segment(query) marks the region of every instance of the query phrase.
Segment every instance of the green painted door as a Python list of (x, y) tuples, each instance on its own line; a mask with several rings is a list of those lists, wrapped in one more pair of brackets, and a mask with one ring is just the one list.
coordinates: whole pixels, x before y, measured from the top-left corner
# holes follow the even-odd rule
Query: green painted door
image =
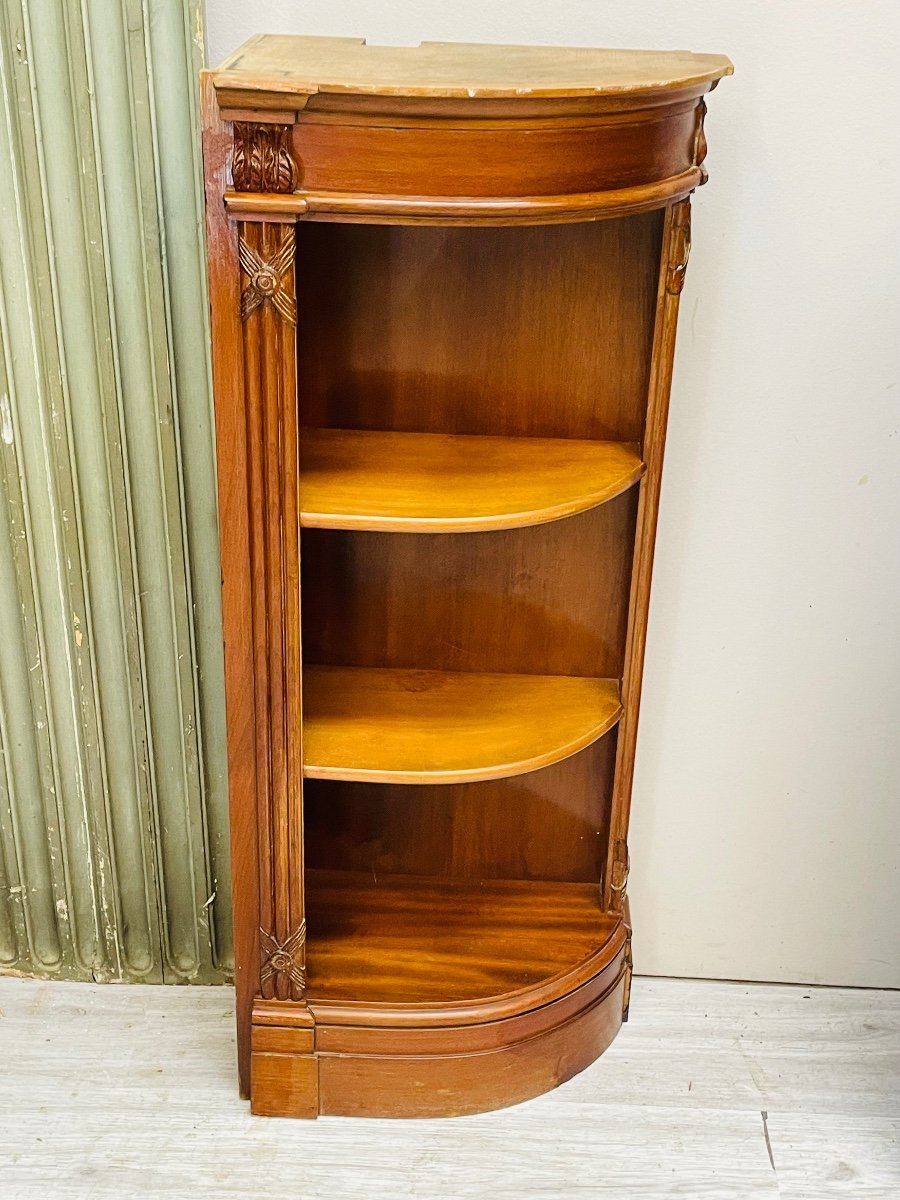
[(200, 0), (0, 0), (0, 705), (0, 969), (81, 979), (212, 982), (229, 977), (232, 959), (214, 446), (209, 376), (196, 82), (203, 55)]

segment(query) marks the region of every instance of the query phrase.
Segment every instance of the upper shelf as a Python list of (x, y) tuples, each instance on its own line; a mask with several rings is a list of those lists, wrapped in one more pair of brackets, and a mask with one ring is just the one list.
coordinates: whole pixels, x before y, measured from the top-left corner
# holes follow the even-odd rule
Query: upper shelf
[(686, 51), (655, 51), (427, 42), (414, 46), (368, 45), (364, 39), (274, 35), (260, 35), (247, 41), (212, 74), (215, 88), (229, 94), (229, 103), (253, 103), (254, 98), (280, 98), (283, 105), (317, 94), (348, 94), (396, 97), (498, 99), (593, 97), (649, 94), (713, 84), (734, 69), (727, 57)]
[(600, 505), (634, 484), (645, 470), (636, 444), (601, 441), (321, 429), (303, 429), (300, 446), (300, 493), (301, 523), (304, 527), (401, 532), (464, 532), (506, 529), (549, 522)]
[(477, 673), (326, 666), (308, 666), (303, 672), (303, 772), (307, 778), (402, 784), (449, 784), (510, 777), (558, 762), (595, 741), (615, 724), (621, 713), (617, 680), (576, 677)]

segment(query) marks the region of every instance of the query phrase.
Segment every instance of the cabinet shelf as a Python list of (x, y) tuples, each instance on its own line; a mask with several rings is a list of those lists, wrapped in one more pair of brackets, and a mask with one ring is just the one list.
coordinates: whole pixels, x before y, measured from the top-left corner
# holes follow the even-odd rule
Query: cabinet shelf
[(307, 960), (310, 999), (344, 1000), (404, 1004), (471, 1001), (504, 995), (534, 985), (570, 969), (608, 942), (619, 919), (601, 910), (597, 885), (536, 881), (429, 878), (313, 869), (307, 872), (306, 889), (309, 933)]
[(578, 677), (476, 673), (323, 666), (305, 667), (303, 678), (303, 744), (304, 776), (317, 779), (410, 784), (448, 784), (511, 777), (557, 762), (589, 745), (611, 728), (622, 714), (617, 680)]
[(394, 532), (465, 532), (506, 529), (552, 521), (598, 506), (634, 484), (645, 470), (637, 444), (608, 441), (329, 429), (305, 429), (301, 432), (299, 489), (302, 527)]

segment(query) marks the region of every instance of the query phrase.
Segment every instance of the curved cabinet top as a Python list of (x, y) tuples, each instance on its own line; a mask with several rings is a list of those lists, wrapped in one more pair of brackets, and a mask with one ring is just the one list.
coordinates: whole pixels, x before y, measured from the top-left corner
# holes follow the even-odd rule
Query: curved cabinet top
[(364, 39), (261, 35), (251, 38), (212, 73), (223, 105), (254, 108), (288, 108), (312, 95), (341, 94), (415, 98), (507, 99), (639, 96), (687, 88), (707, 89), (734, 69), (726, 56), (677, 51), (654, 51), (428, 42), (409, 47), (368, 45)]
[(230, 210), (245, 217), (283, 214), (322, 220), (507, 223), (593, 219), (656, 207), (681, 199), (705, 179), (704, 94), (733, 69), (727, 57), (690, 53), (437, 43), (408, 47), (371, 46), (357, 39), (259, 35), (210, 73), (222, 119), (234, 122), (233, 188), (224, 197)]

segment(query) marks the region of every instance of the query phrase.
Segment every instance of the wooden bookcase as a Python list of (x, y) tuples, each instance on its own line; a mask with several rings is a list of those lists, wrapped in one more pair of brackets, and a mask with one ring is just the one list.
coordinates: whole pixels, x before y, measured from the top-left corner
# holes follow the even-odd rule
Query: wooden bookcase
[(689, 248), (689, 193), (705, 180), (704, 97), (731, 68), (726, 58), (693, 54), (428, 44), (393, 50), (346, 39), (259, 37), (204, 77), (206, 175), (224, 595), (240, 1078), (258, 1114), (447, 1115), (500, 1107), (553, 1088), (601, 1054), (627, 1014), (630, 973), (627, 830), (652, 560), (677, 309)]

